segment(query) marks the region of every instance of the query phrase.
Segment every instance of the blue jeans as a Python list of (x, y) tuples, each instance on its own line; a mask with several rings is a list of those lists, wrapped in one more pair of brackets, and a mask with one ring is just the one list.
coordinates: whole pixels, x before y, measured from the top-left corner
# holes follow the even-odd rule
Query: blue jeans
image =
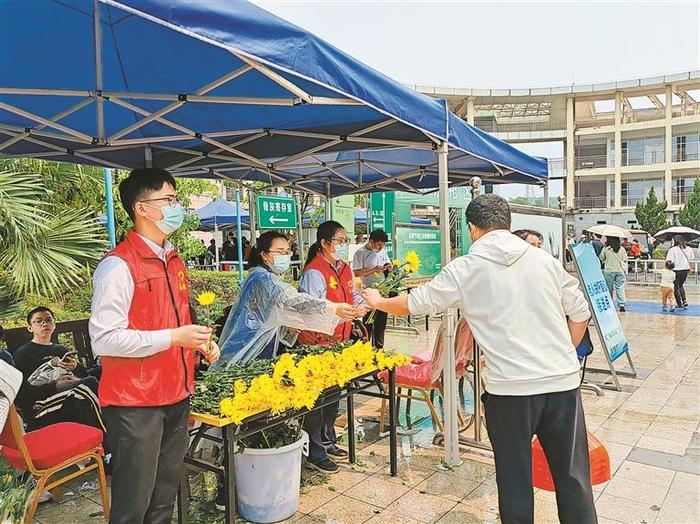
[(622, 272), (612, 272), (604, 271), (604, 275), (606, 283), (612, 297), (615, 290), (615, 303), (617, 307), (625, 305), (625, 291), (626, 275)]
[(337, 442), (337, 438), (334, 425), (335, 421), (338, 416), (340, 402), (338, 401), (317, 410), (307, 413), (304, 418), (303, 428), (309, 435), (309, 461), (316, 462), (328, 458), (326, 449)]

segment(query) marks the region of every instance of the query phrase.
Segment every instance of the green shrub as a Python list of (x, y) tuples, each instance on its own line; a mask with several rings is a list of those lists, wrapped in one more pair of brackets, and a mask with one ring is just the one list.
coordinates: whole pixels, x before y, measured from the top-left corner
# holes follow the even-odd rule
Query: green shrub
[(655, 248), (652, 254), (652, 259), (657, 259), (664, 260), (666, 257), (668, 250), (660, 247), (656, 247), (658, 248)]
[[(27, 294), (21, 302), (15, 312), (8, 316), (3, 317), (1, 323), (6, 328), (26, 326), (26, 312), (38, 306), (46, 306), (52, 309), (58, 322), (90, 318), (92, 291), (91, 281), (85, 283), (83, 287), (74, 290), (59, 298), (49, 298), (41, 295)], [(238, 296), (239, 289), (238, 272), (220, 272), (197, 270), (189, 270), (188, 275), (190, 282), (190, 298), (193, 303), (198, 295), (205, 291), (213, 291), (226, 306), (233, 304)]]
[(190, 298), (193, 303), (199, 294), (206, 291), (210, 291), (216, 294), (217, 298), (223, 302), (226, 306), (231, 305), (236, 301), (239, 291), (239, 284), (238, 273), (234, 271), (224, 272), (220, 272), (200, 270), (189, 270), (188, 275), (190, 286)]

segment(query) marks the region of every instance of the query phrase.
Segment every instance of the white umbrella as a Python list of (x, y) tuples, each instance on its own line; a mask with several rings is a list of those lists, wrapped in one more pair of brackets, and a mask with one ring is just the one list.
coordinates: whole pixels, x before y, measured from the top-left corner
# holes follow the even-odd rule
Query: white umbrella
[(629, 230), (610, 224), (600, 224), (587, 228), (589, 232), (608, 237), (628, 238), (632, 236), (631, 232)]
[(700, 237), (700, 231), (692, 229), (693, 228), (682, 226), (674, 226), (661, 231), (660, 231), (653, 236), (660, 240), (668, 240), (677, 235), (682, 235), (685, 241), (691, 240), (695, 238)]

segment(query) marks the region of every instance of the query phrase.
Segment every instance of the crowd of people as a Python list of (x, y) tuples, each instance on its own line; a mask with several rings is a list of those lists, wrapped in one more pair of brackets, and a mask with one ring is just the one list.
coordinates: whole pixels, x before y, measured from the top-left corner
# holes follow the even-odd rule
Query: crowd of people
[[(492, 194), (475, 197), (466, 209), (472, 244), (469, 255), (454, 259), (429, 283), (408, 294), (384, 298), (375, 288), (393, 267), (385, 248), (389, 236), (382, 230), (371, 231), (349, 261), (347, 230), (335, 220), (320, 224), (303, 268), (297, 289), (282, 278), (290, 268), (293, 249), (286, 234), (268, 230), (242, 249), (250, 269), (236, 303), (229, 308), (217, 345), (208, 326), (198, 325), (191, 309), (186, 267), (166, 238), (181, 226), (184, 210), (177, 201), (175, 180), (166, 170), (150, 168), (134, 170), (119, 186), (121, 202), (135, 226), (99, 263), (93, 275), (93, 294), (89, 333), (96, 366), (85, 366), (74, 352), (53, 341), (57, 318), (48, 306), (29, 310), (26, 320), (31, 340), (11, 353), (1, 352), (0, 358), (21, 370), (24, 382), (16, 403), (29, 430), (61, 421), (75, 421), (103, 430), (112, 482), (112, 523), (170, 522), (188, 438), (189, 401), (198, 369), (272, 358), (299, 345), (327, 345), (353, 340), (371, 340), (376, 348), (383, 348), (387, 316), (436, 314), (448, 308), (459, 308), (486, 357), (484, 402), (489, 438), (494, 448), (501, 518), (505, 522), (532, 522), (531, 439), (537, 435), (546, 453), (556, 486), (561, 522), (595, 522), (584, 417), (579, 389), (579, 364), (576, 349), (586, 333), (591, 311), (576, 279), (542, 247), (543, 236), (535, 230), (510, 231), (510, 211), (506, 200)], [(329, 475), (338, 471), (338, 462), (347, 456), (335, 433), (339, 401), (305, 415), (304, 427), (310, 438), (308, 466)], [(627, 251), (616, 237), (590, 239), (617, 307), (624, 312)], [(683, 287), (693, 255), (678, 236), (661, 273), (663, 306), (688, 307)], [(223, 246), (223, 259), (237, 260), (236, 238), (230, 234)], [(522, 307), (523, 297), (528, 297), (528, 307)]]

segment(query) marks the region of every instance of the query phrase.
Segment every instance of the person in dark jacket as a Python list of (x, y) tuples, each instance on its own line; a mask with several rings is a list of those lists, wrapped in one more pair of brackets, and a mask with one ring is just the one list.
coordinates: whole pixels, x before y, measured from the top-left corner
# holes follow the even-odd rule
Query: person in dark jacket
[(31, 310), (27, 315), (28, 330), (33, 334), (32, 340), (18, 348), (14, 353), (15, 367), (23, 373), (23, 382), (16, 401), (25, 422), (31, 430), (47, 426), (59, 422), (75, 422), (93, 426), (105, 431), (101, 412), (96, 395), (98, 382), (78, 361), (75, 355), (62, 345), (52, 342), (51, 338), (55, 330), (55, 317), (48, 307), (41, 306)]

